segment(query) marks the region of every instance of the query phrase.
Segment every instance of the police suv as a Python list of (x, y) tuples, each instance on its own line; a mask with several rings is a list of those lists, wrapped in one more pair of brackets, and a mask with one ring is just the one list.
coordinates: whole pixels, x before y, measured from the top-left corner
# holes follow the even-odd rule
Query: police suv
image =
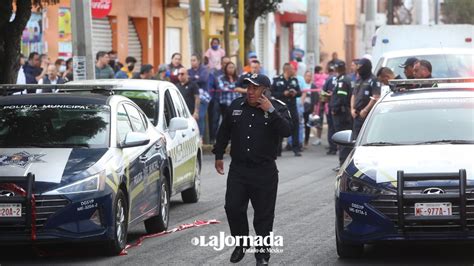
[[(166, 174), (169, 168), (165, 144), (165, 137), (157, 131), (139, 107), (131, 100), (122, 96), (97, 93), (86, 95), (72, 95), (63, 92), (0, 97), (0, 243), (9, 245), (14, 243), (89, 242), (105, 242), (104, 252), (117, 255), (126, 245), (128, 227), (144, 222), (147, 232), (156, 233), (166, 229), (168, 222), (168, 200)], [(49, 86), (2, 85), (4, 91), (29, 88), (36, 89)], [(98, 85), (92, 89), (103, 90)], [(61, 85), (54, 85), (56, 90)]]
[(356, 257), (363, 254), (364, 244), (372, 244), (384, 241), (465, 241), (474, 243), (474, 164), (472, 155), (474, 151), (474, 78), (467, 79), (411, 80), (391, 81), (392, 91), (379, 100), (369, 115), (357, 139), (353, 142), (350, 130), (338, 132), (332, 138), (339, 145), (354, 146), (353, 150), (341, 168), (337, 176), (335, 196), (337, 253), (341, 257)]

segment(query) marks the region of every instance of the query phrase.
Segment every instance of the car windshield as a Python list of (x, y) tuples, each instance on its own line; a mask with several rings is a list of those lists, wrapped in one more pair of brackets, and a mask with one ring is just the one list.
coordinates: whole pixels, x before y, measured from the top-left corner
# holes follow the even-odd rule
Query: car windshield
[(117, 90), (113, 92), (118, 95), (121, 95), (130, 99), (134, 102), (139, 106), (154, 125), (156, 125), (155, 119), (158, 113), (158, 95), (157, 91), (138, 91), (132, 90), (128, 91), (124, 90)]
[[(419, 59), (424, 59), (429, 61), (433, 67), (432, 72), (432, 76), (436, 78), (464, 77), (471, 76), (473, 71), (472, 67), (474, 64), (474, 54), (438, 54), (436, 55), (425, 55), (415, 56)], [(388, 58), (387, 61), (386, 66), (394, 71), (395, 75), (399, 75), (405, 79), (404, 69), (399, 67), (399, 65), (404, 63), (408, 57), (413, 57), (411, 56), (404, 56), (406, 57)]]
[(110, 122), (110, 107), (103, 105), (52, 104), (37, 105), (6, 105), (0, 106), (0, 147), (44, 147), (48, 148), (63, 147), (78, 147), (101, 148), (108, 147), (109, 142)]
[(388, 102), (384, 102), (377, 105), (368, 121), (361, 139), (360, 145), (373, 146), (378, 143), (388, 143), (392, 145), (415, 144), (433, 144), (444, 143), (459, 144), (474, 143), (474, 98), (448, 98), (444, 99), (426, 99)]

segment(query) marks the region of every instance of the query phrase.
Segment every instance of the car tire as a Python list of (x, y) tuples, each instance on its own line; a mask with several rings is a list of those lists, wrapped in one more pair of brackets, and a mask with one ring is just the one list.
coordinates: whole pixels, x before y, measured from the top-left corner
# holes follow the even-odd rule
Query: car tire
[(340, 258), (358, 258), (362, 256), (364, 251), (364, 245), (362, 244), (346, 244), (341, 242), (338, 236), (337, 231), (336, 234), (336, 239), (337, 253)]
[(199, 201), (201, 189), (201, 177), (200, 179), (201, 171), (201, 163), (199, 157), (196, 161), (195, 170), (195, 174), (193, 187), (190, 188), (186, 190), (181, 193), (182, 199), (184, 203), (195, 203)]
[(168, 182), (164, 180), (161, 185), (160, 192), (160, 197), (159, 214), (144, 221), (145, 229), (148, 234), (153, 234), (161, 232), (167, 230), (168, 226), (169, 216), (170, 194)]
[(119, 189), (116, 194), (113, 209), (113, 226), (114, 232), (113, 239), (109, 241), (107, 249), (107, 254), (114, 256), (120, 254), (125, 247), (127, 243), (128, 225), (128, 204), (127, 199), (123, 191)]

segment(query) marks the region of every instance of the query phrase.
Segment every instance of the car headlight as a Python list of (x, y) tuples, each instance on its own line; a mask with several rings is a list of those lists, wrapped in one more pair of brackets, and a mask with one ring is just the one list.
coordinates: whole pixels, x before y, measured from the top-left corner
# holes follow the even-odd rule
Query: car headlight
[(378, 195), (396, 195), (395, 191), (390, 190), (378, 187), (371, 184), (358, 178), (348, 176), (345, 172), (340, 178), (339, 183), (339, 192), (347, 192), (367, 194)]
[(103, 190), (105, 181), (105, 172), (99, 173), (73, 183), (43, 194), (46, 195), (68, 194), (81, 193), (93, 192)]

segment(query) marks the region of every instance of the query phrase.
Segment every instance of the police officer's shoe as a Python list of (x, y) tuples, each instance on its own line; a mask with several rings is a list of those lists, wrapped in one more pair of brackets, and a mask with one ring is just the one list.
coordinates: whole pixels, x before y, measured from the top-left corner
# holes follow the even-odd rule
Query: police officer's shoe
[(261, 258), (256, 260), (256, 264), (257, 266), (264, 265), (269, 265), (269, 259)]
[(242, 260), (245, 254), (245, 249), (246, 248), (237, 246), (232, 253), (230, 258), (230, 262), (235, 263), (236, 263)]

